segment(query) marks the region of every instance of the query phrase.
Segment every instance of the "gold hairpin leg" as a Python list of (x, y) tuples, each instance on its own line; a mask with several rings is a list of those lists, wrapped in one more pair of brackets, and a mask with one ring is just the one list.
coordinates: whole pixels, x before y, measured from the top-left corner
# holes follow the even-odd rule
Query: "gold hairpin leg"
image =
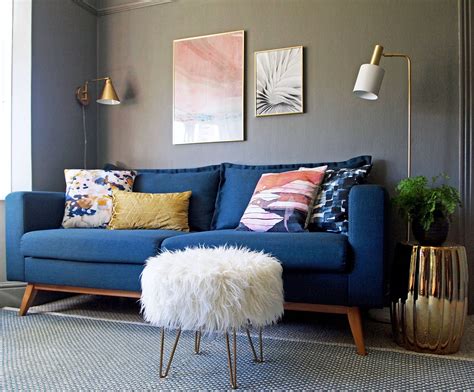
[(259, 357), (258, 357), (248, 328), (246, 329), (247, 335), (252, 352), (254, 357), (254, 361), (258, 363), (260, 363), (264, 362), (263, 353), (263, 344), (262, 333), (262, 329), (260, 326), (259, 331)]
[(229, 372), (230, 378), (230, 384), (233, 389), (237, 389), (237, 349), (236, 332), (234, 327), (233, 332), (233, 359), (230, 351), (230, 347), (229, 336), (228, 332), (225, 333), (226, 341), (227, 352)]
[(199, 354), (200, 353), (201, 335), (201, 331), (199, 330), (195, 332), (195, 349), (194, 347), (195, 354)]
[(175, 340), (170, 356), (165, 372), (163, 374), (163, 364), (164, 350), (165, 330), (163, 327), (161, 330), (161, 340), (160, 361), (160, 378), (164, 378), (167, 377), (173, 359), (178, 343), (181, 333), (181, 328), (177, 331)]

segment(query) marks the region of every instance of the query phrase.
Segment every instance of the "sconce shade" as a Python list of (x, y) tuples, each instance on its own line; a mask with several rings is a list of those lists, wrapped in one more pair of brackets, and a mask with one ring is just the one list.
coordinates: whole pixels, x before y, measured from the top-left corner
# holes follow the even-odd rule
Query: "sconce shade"
[(363, 64), (360, 68), (359, 72), (353, 91), (355, 95), (363, 99), (370, 100), (374, 100), (378, 99), (379, 92), (383, 78), (384, 74), (384, 69), (377, 65), (373, 64)]
[(105, 81), (103, 89), (100, 95), (97, 100), (97, 103), (109, 105), (115, 105), (120, 104), (120, 100), (115, 90), (111, 79), (107, 78)]

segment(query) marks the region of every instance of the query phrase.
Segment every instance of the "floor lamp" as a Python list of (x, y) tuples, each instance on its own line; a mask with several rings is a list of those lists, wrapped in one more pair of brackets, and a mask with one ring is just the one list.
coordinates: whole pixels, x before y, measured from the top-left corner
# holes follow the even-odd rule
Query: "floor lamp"
[(76, 97), (82, 108), (82, 120), (83, 124), (84, 144), (84, 152), (83, 161), (84, 169), (87, 169), (87, 135), (85, 115), (85, 108), (90, 102), (90, 98), (88, 86), (89, 82), (95, 82), (104, 81), (104, 86), (101, 93), (96, 101), (97, 103), (107, 105), (117, 105), (121, 103), (119, 98), (113, 85), (110, 77), (104, 77), (102, 78), (95, 79), (88, 81), (86, 81), (83, 86), (78, 87), (76, 90)]
[(370, 100), (377, 100), (385, 71), (379, 65), (382, 56), (385, 57), (400, 57), (406, 59), (407, 63), (408, 98), (407, 100), (408, 106), (407, 133), (407, 177), (411, 177), (412, 146), (411, 127), (411, 61), (408, 55), (397, 53), (384, 53), (384, 48), (380, 45), (376, 45), (371, 59), (369, 64), (365, 64), (361, 65), (359, 72), (353, 91), (355, 95), (363, 99)]
[[(407, 102), (408, 106), (407, 123), (407, 177), (411, 177), (412, 155), (411, 117), (411, 60), (408, 55), (400, 53), (384, 53), (384, 47), (376, 44), (369, 64), (365, 64), (361, 65), (359, 72), (353, 91), (355, 95), (363, 99), (370, 100), (377, 100), (385, 71), (379, 65), (382, 56), (385, 57), (400, 57), (405, 59), (407, 63), (407, 71), (408, 95)], [(407, 233), (407, 240), (410, 241), (410, 231), (411, 229), (410, 222), (408, 222)]]

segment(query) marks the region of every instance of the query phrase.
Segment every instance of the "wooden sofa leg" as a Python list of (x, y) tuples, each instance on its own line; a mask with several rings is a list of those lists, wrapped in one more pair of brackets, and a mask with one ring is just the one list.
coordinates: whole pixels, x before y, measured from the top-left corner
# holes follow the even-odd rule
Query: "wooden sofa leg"
[(363, 337), (362, 320), (360, 310), (358, 307), (349, 307), (347, 314), (350, 327), (357, 350), (357, 353), (364, 356), (368, 354), (365, 348), (364, 335)]
[(19, 316), (25, 316), (33, 302), (38, 291), (33, 284), (28, 284), (25, 290), (25, 291), (20, 308), (19, 312)]

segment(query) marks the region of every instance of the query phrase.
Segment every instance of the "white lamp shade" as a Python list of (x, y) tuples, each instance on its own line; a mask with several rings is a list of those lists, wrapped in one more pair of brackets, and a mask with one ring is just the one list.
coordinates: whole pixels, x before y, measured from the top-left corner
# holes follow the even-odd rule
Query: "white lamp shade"
[(107, 105), (117, 105), (121, 103), (121, 102), (117, 100), (107, 99), (97, 99), (96, 102), (100, 104)]
[(360, 68), (358, 76), (353, 90), (354, 94), (361, 98), (368, 100), (377, 100), (384, 74), (384, 69), (377, 65), (373, 64), (363, 64)]

